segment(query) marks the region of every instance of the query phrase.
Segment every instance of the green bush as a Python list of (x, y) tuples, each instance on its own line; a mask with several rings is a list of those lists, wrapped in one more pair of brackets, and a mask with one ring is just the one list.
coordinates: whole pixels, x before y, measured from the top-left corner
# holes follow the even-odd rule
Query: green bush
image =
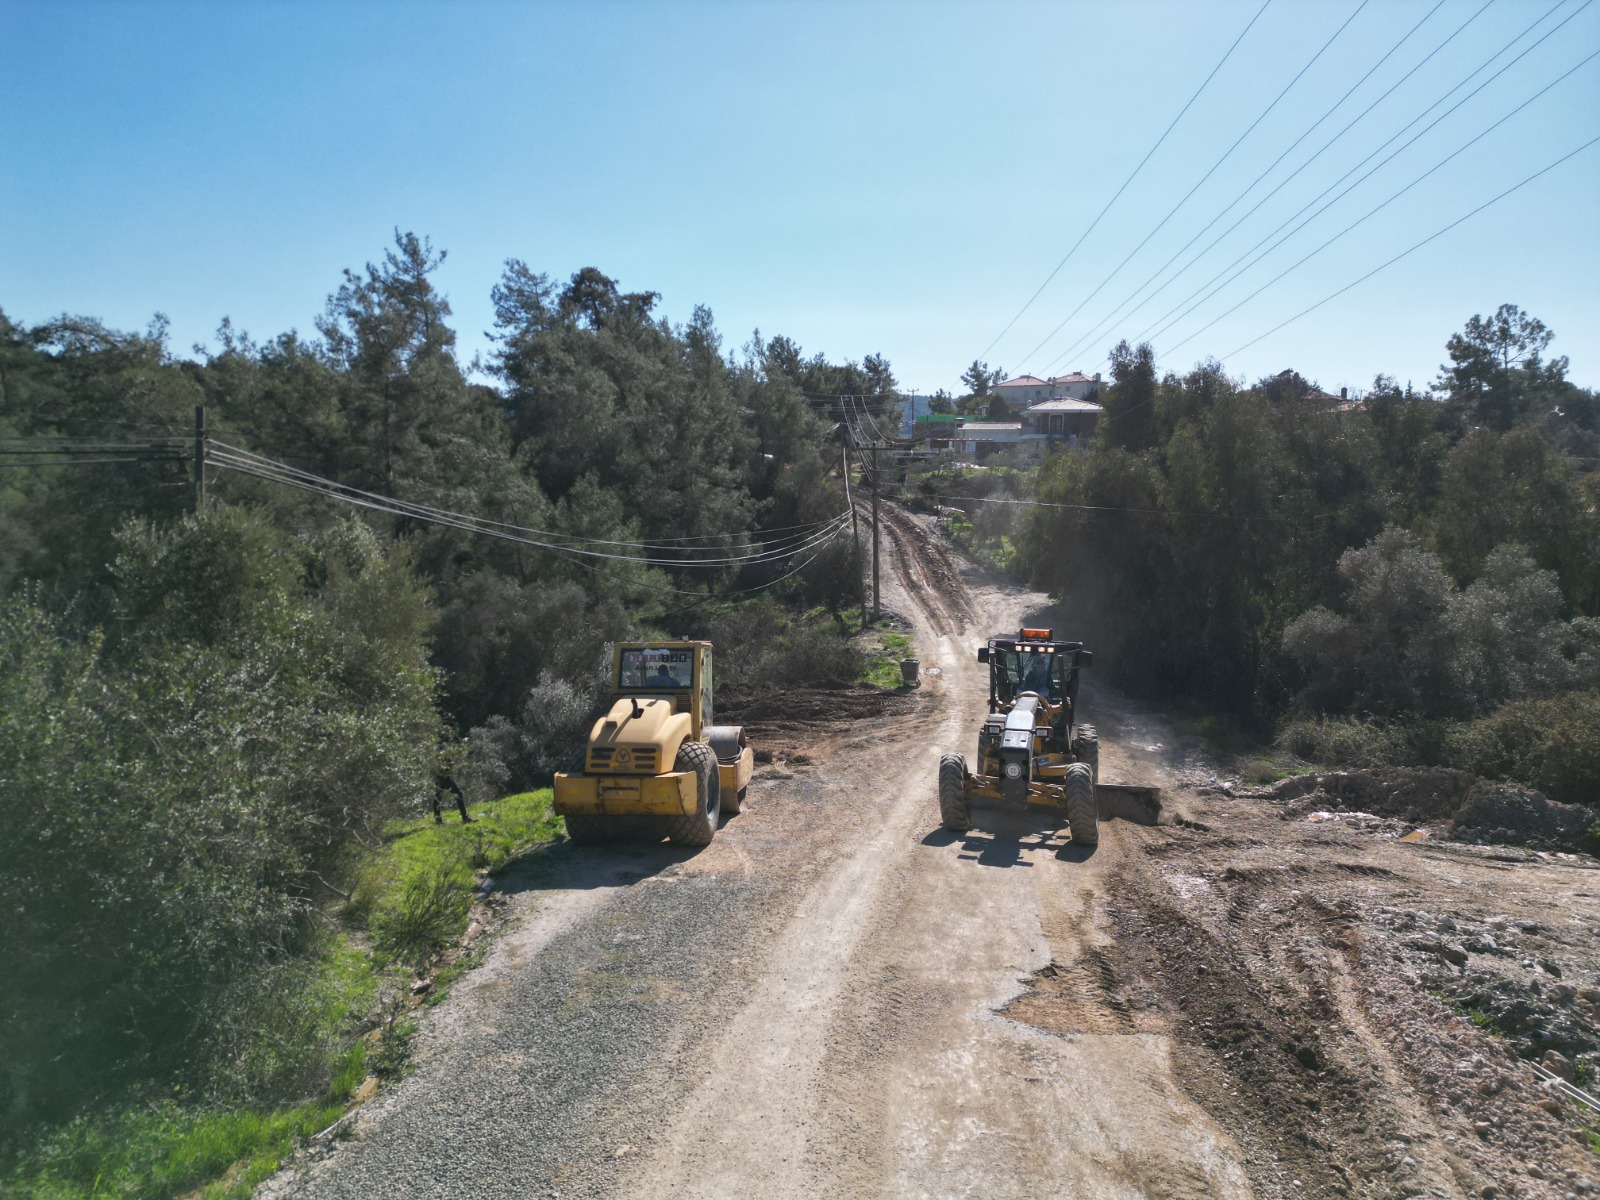
[[(121, 535), (109, 634), (84, 638), (25, 596), (0, 608), (0, 790), (9, 800), (8, 834), (0, 843), (0, 959), (7, 967), (6, 1001), (0, 1012), (0, 1146), (31, 1120), (55, 1120), (136, 1080), (173, 1078), (202, 1093), (244, 1071), (263, 1086), (258, 1103), (299, 1099), (317, 1074), (318, 1052), (249, 1058), (256, 1043), (285, 1045), (316, 1020), (281, 1003), (298, 989), (295, 962), (317, 957), (325, 935), (312, 916), (365, 832), (407, 808), (418, 811), (430, 785), (439, 727), (425, 645), (429, 614), (402, 556), (393, 557), (359, 524), (297, 542), (258, 515), (217, 505), (162, 532), (134, 524)], [(205, 1038), (206, 1020), (225, 1010), (232, 1029), (220, 1042)]]
[(1600, 691), (1585, 691), (1550, 699), (1512, 702), (1479, 719), (1452, 727), (1445, 740), (1444, 759), (1450, 764), (1488, 777), (1512, 779), (1541, 791), (1552, 800), (1600, 808)]
[(418, 967), (457, 936), (464, 921), (472, 898), (472, 875), (463, 864), (430, 864), (405, 880), (397, 896), (377, 907), (369, 923), (376, 953), (382, 961)]
[(1348, 717), (1298, 719), (1287, 725), (1277, 739), (1277, 747), (1308, 763), (1333, 767), (1369, 767), (1419, 764), (1419, 755), (1406, 728), (1393, 722)]
[(762, 683), (817, 684), (849, 682), (858, 678), (866, 666), (866, 652), (840, 623), (820, 611), (802, 615), (791, 614), (768, 599), (732, 607), (710, 619), (703, 633), (716, 647), (716, 675), (721, 684), (735, 687)]
[[(0, 1182), (6, 1193), (42, 1200), (168, 1200), (187, 1193), (205, 1200), (240, 1200), (278, 1168), (281, 1160), (299, 1141), (329, 1126), (342, 1112), (340, 1103), (318, 1102), (268, 1112), (195, 1110), (170, 1102), (152, 1106), (131, 1106), (91, 1118), (80, 1118), (60, 1128), (36, 1146)], [(227, 1179), (195, 1191), (232, 1169)]]

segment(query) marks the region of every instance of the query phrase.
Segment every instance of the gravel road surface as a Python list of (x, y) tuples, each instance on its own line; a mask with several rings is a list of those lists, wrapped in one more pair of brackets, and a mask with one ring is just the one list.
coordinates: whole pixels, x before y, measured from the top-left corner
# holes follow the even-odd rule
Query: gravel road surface
[[(1551, 1109), (1524, 1066), (1454, 1001), (1393, 910), (1488, 920), (1482, 887), (1507, 884), (1502, 864), (1283, 816), (1270, 801), (1209, 789), (1208, 765), (1158, 720), (1097, 687), (1086, 698), (1102, 736), (1102, 775), (1165, 784), (1176, 824), (1152, 828), (1108, 822), (1095, 849), (1024, 815), (979, 810), (977, 830), (959, 837), (940, 830), (933, 784), (941, 751), (971, 752), (987, 695), (974, 647), (1042, 608), (1046, 599), (988, 581), (946, 549), (923, 519), (889, 508), (884, 603), (911, 623), (925, 686), (883, 715), (775, 729), (776, 762), (758, 772), (745, 807), (702, 852), (659, 846), (549, 847), (506, 874), (507, 908), (485, 959), (425, 1021), (412, 1074), (363, 1108), (331, 1147), (306, 1154), (257, 1193), (269, 1197), (1066, 1197), (1567, 1196), (1600, 1182), (1568, 1110)], [(1569, 977), (1594, 977), (1600, 898), (1581, 862), (1529, 856), (1515, 882), (1523, 898), (1587, 891), (1583, 916), (1543, 950), (1567, 961)]]

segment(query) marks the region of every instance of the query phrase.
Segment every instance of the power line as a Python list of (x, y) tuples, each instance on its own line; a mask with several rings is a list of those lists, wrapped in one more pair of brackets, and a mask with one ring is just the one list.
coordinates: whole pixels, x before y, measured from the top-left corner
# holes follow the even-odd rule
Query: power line
[[(1200, 238), (1240, 202), (1313, 132), (1325, 121), (1425, 24), (1446, 0), (1440, 1), (1396, 42), (1333, 104), (1232, 200), (1083, 336), (1073, 343), (1044, 369), (1050, 369), (1096, 336)], [(1330, 148), (1377, 106), (1442, 50), (1490, 7), (1496, 0), (1485, 0), (1484, 4), (1338, 132), (1280, 182), (1211, 243), (1126, 314), (1130, 316), (1149, 303)], [(1557, 0), (1557, 7), (1565, 0)]]
[[(1078, 303), (1077, 307), (1041, 340), (1023, 359), (1026, 364), (1069, 323), (1149, 242), (1211, 177), (1244, 141), (1277, 106), (1282, 99), (1321, 57), (1348, 26), (1367, 6), (1372, 0), (1361, 0), (1355, 9), (1302, 67), (1269, 104), (1191, 188), (1102, 281)], [(1434, 10), (1445, 2), (1438, 0)]]
[(1274, 515), (1253, 516), (1216, 512), (1175, 510), (1121, 506), (1085, 505), (1014, 498), (946, 496), (941, 499), (978, 503), (1002, 504), (1029, 507), (1039, 507), (1088, 512), (1098, 512), (1169, 517), (1185, 517), (1253, 522), (1258, 521), (1279, 523), (1315, 519)]
[[(1356, 287), (1480, 213), (1600, 142), (1599, 135), (1490, 199), (1349, 283), (1220, 357), (1218, 361), (1223, 362)], [(1136, 411), (1155, 402), (1154, 398), (1118, 411), (1119, 416)], [(1172, 352), (1173, 348), (1152, 356), (1157, 360)]]
[(1579, 154), (1600, 142), (1599, 135), (1509, 188), (1355, 280), (1230, 352), (1221, 361), (1236, 354), (1260, 341), (1348, 291), (1441, 236), (1454, 228)]
[[(1252, 292), (1243, 299), (1169, 349), (1174, 350), (1205, 331), (1293, 271), (1327, 247), (1364, 222), (1457, 157), (1542, 96), (1600, 55), (1598, 49), (1499, 119), (1376, 206)], [(1370, 176), (1371, 172), (1348, 189), (1245, 266), (1158, 332), (1157, 336), (1219, 291), (1286, 241), (1322, 212)]]
[(122, 455), (121, 456), (88, 458), (84, 457), (47, 459), (40, 458), (32, 461), (0, 462), (0, 467), (27, 468), (105, 464), (116, 463), (173, 462), (182, 461), (181, 456), (146, 456)]
[[(1136, 339), (1142, 341), (1159, 325), (1154, 336), (1160, 335), (1266, 256), (1393, 160), (1552, 36), (1589, 6), (1594, 0), (1585, 0), (1576, 10), (1444, 112), (1262, 253), (1214, 287), (1220, 279), (1363, 166), (1503, 53), (1509, 45), (1498, 52), (1412, 121), (1228, 265), (1140, 333)], [(1190, 305), (1174, 319), (1167, 320), (1185, 304)], [(1526, 35), (1526, 29), (1510, 45)], [(1202, 291), (1206, 294), (1191, 304)]]
[(745, 555), (690, 559), (668, 559), (587, 549), (580, 545), (555, 543), (519, 535), (518, 526), (420, 505), (353, 488), (253, 455), (243, 456), (228, 449), (217, 450), (209, 457), (220, 465), (242, 473), (319, 494), (357, 506), (473, 532), (572, 556), (672, 568), (747, 565), (789, 557), (827, 539), (849, 515), (844, 513), (822, 524), (814, 533), (777, 548)]
[(1264, 2), (1198, 88), (1103, 208), (1031, 297), (978, 357), (983, 360), (1006, 335), (1071, 258), (1089, 235), (1136, 177), (1218, 72), (1270, 4), (1270, 0)]
[[(213, 440), (210, 444), (247, 462), (290, 475), (310, 483), (352, 493), (403, 508), (411, 515), (421, 516), (434, 515), (463, 518), (463, 514), (454, 513), (428, 505), (400, 500), (352, 487), (241, 449), (226, 443)], [(686, 539), (663, 538), (640, 541), (626, 541), (590, 538), (566, 533), (521, 526), (488, 518), (472, 517), (466, 519), (536, 538), (564, 539), (584, 545), (600, 545), (640, 549), (686, 540), (698, 540), (735, 535), (693, 535)], [(785, 532), (791, 530), (817, 530), (823, 522), (784, 527), (764, 532)], [(699, 547), (684, 546), (685, 550), (718, 550), (717, 546)]]

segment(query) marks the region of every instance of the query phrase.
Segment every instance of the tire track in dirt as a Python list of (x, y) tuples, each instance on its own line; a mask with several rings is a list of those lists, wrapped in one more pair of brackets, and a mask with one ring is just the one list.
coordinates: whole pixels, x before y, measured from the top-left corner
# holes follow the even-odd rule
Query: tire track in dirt
[(1124, 852), (1121, 829), (1107, 827), (1095, 854), (1083, 854), (1052, 831), (989, 816), (968, 837), (941, 832), (932, 782), (941, 750), (967, 747), (988, 693), (973, 652), (976, 635), (1011, 626), (1043, 598), (971, 581), (922, 520), (890, 510), (887, 603), (910, 618), (923, 664), (940, 667), (903, 712), (843, 719), (832, 738), (816, 730), (814, 762), (773, 764), (754, 780), (745, 810), (698, 854), (665, 847), (550, 848), (506, 879), (515, 923), (493, 938), (488, 959), (427, 1022), (416, 1072), (359, 1114), (344, 1147), (307, 1160), (266, 1189), (271, 1197), (642, 1197), (1081, 1196), (1183, 1200), (1248, 1196), (1235, 1145), (1175, 1082), (1171, 1039), (1130, 1002), (1105, 944), (1107, 884)]

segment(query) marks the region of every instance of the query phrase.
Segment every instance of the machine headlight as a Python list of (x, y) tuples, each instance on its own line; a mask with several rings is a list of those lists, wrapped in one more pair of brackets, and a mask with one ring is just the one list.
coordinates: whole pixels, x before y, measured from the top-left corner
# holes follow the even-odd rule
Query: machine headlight
[(1005, 774), (1008, 778), (1015, 779), (1019, 778), (1022, 773), (1021, 763), (1011, 762), (1005, 765), (1004, 770)]

